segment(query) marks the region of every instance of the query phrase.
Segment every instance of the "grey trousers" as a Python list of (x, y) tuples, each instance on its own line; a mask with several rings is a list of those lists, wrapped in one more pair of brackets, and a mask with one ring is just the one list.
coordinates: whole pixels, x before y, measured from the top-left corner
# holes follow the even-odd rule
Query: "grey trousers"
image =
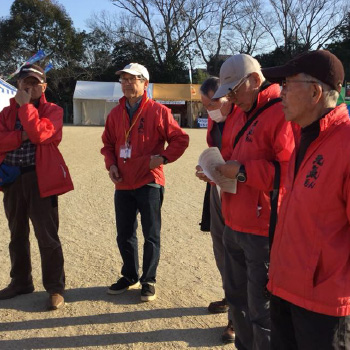
[(210, 231), (213, 243), (213, 250), (216, 264), (221, 276), (223, 288), (224, 288), (224, 269), (225, 263), (224, 252), (223, 235), (225, 224), (222, 215), (221, 207), (221, 203), (216, 186), (211, 186), (210, 195), (210, 218), (211, 220)]
[(270, 311), (269, 309), (270, 303), (265, 291), (266, 286), (269, 261), (269, 246), (268, 237), (264, 237), (246, 233), (235, 231), (226, 226), (224, 230), (225, 264), (225, 288), (226, 296), (230, 309), (234, 329), (236, 334), (235, 345), (238, 350), (266, 350), (270, 349), (270, 336), (271, 330)]
[(21, 287), (26, 287), (32, 284), (29, 232), (30, 231), (29, 218), (33, 225), (38, 244), (41, 257), (42, 273), (43, 285), (48, 293), (63, 293), (65, 286), (64, 259), (61, 244), (58, 235), (58, 229), (59, 225), (57, 196), (53, 196), (44, 198), (40, 198), (36, 174), (34, 170), (23, 174), (18, 177), (14, 183), (3, 189), (4, 193), (3, 201), (6, 215), (11, 235), (9, 247), (11, 263), (11, 267), (10, 276), (14, 285)]

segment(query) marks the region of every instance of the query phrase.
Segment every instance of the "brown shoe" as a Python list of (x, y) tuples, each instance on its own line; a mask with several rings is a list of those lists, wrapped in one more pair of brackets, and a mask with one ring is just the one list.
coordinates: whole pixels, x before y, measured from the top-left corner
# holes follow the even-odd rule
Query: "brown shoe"
[(55, 310), (63, 308), (64, 304), (64, 299), (62, 295), (58, 293), (52, 293), (54, 294), (50, 294), (48, 304), (48, 310)]
[(34, 291), (34, 287), (32, 284), (27, 286), (17, 286), (14, 284), (10, 283), (7, 287), (1, 290), (0, 291), (0, 300), (10, 299), (22, 294), (28, 294), (33, 292)]
[(230, 320), (222, 335), (222, 341), (225, 343), (233, 343), (235, 339), (235, 335), (232, 323), (232, 321)]
[(208, 307), (208, 311), (213, 314), (222, 313), (228, 312), (229, 308), (225, 298), (220, 301), (211, 302)]

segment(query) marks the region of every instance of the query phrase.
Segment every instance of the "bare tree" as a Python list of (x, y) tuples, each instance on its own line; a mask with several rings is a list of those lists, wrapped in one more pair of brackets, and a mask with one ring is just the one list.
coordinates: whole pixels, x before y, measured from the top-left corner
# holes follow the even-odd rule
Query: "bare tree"
[(261, 24), (270, 35), (277, 47), (283, 46), (285, 54), (290, 56), (299, 51), (311, 49), (318, 49), (322, 47), (334, 37), (338, 27), (344, 23), (346, 15), (349, 10), (349, 3), (345, 0), (270, 0), (270, 5), (271, 11), (269, 16), (260, 16), (258, 19)]
[(124, 14), (122, 25), (119, 26), (119, 34), (127, 35), (131, 35), (143, 40), (151, 46), (154, 51), (158, 64), (163, 66), (172, 61), (184, 58), (187, 54), (195, 41), (192, 28), (196, 27), (211, 10), (211, 1), (207, 0), (141, 0), (137, 1), (131, 0), (111, 0), (114, 5), (121, 9), (131, 17), (131, 21), (127, 22), (127, 18)]
[(202, 20), (192, 25), (192, 29), (195, 36), (196, 42), (202, 58), (204, 62), (208, 65), (213, 58), (218, 58), (220, 54), (227, 51), (229, 47), (226, 40), (227, 30), (230, 26), (235, 15), (238, 2), (238, 0), (225, 0), (223, 1), (212, 1), (211, 6), (208, 10), (205, 16), (202, 17)]
[(267, 34), (264, 28), (259, 21), (261, 14), (265, 13), (265, 8), (263, 5), (261, 0), (244, 0), (239, 2), (239, 8), (235, 15), (232, 25), (232, 30), (236, 38), (233, 48), (237, 52), (244, 53), (252, 55), (252, 54), (267, 49), (266, 40)]
[(252, 54), (262, 49), (264, 44), (263, 41), (266, 36), (266, 31), (257, 19), (264, 10), (262, 4), (262, 0), (227, 0), (223, 1), (213, 1), (210, 15), (206, 16), (197, 26), (193, 28), (196, 37), (196, 41), (203, 60), (206, 64), (211, 74), (217, 74), (221, 64), (226, 59), (228, 54), (243, 53)]

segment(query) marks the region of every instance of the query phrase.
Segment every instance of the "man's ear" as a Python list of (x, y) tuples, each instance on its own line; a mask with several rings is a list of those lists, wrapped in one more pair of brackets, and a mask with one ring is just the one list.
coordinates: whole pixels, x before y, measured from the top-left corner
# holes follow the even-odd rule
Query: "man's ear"
[(260, 87), (262, 83), (261, 78), (259, 74), (255, 72), (254, 72), (252, 73), (251, 74), (252, 81), (252, 85), (254, 88), (258, 88)]
[(43, 94), (46, 90), (47, 88), (47, 83), (44, 83), (42, 86), (42, 92)]
[(322, 97), (323, 89), (321, 85), (316, 83), (313, 83), (312, 86), (312, 99), (314, 104), (317, 104), (321, 98)]

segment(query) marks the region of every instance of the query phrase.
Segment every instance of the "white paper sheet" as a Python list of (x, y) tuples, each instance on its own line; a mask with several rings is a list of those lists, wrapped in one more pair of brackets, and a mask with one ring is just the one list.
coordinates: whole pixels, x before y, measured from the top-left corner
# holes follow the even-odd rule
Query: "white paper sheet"
[(235, 194), (237, 186), (237, 180), (228, 178), (219, 173), (216, 169), (216, 166), (226, 164), (218, 148), (216, 147), (210, 147), (202, 152), (199, 158), (198, 164), (200, 165), (203, 170), (204, 174), (212, 181), (220, 187), (222, 191)]

